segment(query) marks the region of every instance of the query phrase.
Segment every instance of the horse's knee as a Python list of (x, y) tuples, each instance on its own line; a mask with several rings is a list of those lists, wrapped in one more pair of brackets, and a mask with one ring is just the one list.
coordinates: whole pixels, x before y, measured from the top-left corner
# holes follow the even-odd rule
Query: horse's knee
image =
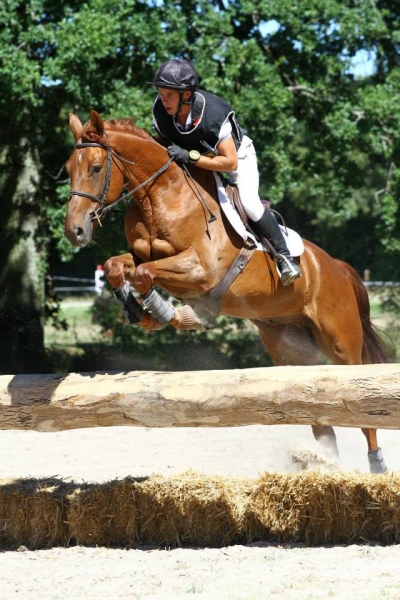
[(123, 285), (125, 281), (124, 274), (124, 265), (119, 257), (112, 257), (105, 262), (103, 267), (106, 279), (108, 280), (113, 289), (117, 289)]
[(137, 267), (133, 276), (132, 280), (132, 284), (135, 289), (142, 295), (147, 294), (154, 285), (154, 277), (155, 275), (149, 267), (148, 265), (144, 265), (142, 264)]
[(132, 281), (135, 270), (135, 265), (133, 257), (131, 253), (126, 253), (126, 254), (109, 258), (104, 264), (104, 271), (106, 277), (113, 289), (118, 289), (127, 281)]

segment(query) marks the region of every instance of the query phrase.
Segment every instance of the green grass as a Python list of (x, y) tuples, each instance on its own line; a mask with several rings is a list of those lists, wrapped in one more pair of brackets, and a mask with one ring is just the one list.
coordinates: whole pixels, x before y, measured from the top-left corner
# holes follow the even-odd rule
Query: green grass
[[(45, 347), (50, 351), (63, 352), (74, 357), (88, 352), (94, 352), (96, 347), (103, 348), (102, 352), (109, 354), (112, 340), (101, 334), (101, 326), (92, 322), (92, 305), (95, 300), (95, 296), (80, 297), (69, 297), (62, 300), (60, 311), (60, 319), (65, 319), (68, 325), (68, 330), (54, 328), (49, 321), (45, 326)], [(369, 294), (371, 307), (371, 321), (380, 333), (384, 333), (383, 338), (394, 354), (394, 348), (400, 348), (400, 330), (393, 314), (387, 314), (382, 310), (381, 295), (373, 292)], [(234, 338), (230, 343), (235, 343)], [(86, 350), (81, 346), (86, 345)], [(400, 352), (396, 351), (398, 356)]]
[(374, 318), (381, 317), (383, 313), (381, 303), (378, 299), (370, 299), (371, 318), (373, 319)]
[(100, 334), (100, 326), (92, 322), (92, 301), (88, 300), (70, 299), (66, 299), (61, 302), (61, 308), (59, 314), (61, 320), (65, 320), (68, 325), (68, 330), (57, 329), (48, 322), (45, 326), (45, 345), (47, 348), (61, 346), (74, 346), (80, 343), (92, 343), (101, 341), (102, 337)]

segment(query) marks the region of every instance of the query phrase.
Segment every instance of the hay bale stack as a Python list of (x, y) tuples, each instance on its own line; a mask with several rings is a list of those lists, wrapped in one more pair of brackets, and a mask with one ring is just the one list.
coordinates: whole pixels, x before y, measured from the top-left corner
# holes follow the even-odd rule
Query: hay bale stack
[(215, 547), (259, 541), (306, 544), (310, 546), (325, 544), (370, 543), (391, 544), (400, 543), (400, 476), (393, 474), (382, 476), (337, 472), (328, 474), (316, 471), (293, 474), (266, 473), (257, 480), (230, 479), (217, 476), (204, 476), (191, 471), (174, 477), (156, 476), (138, 479), (127, 479), (101, 484), (74, 484), (52, 479), (44, 480), (24, 480), (0, 484), (0, 549), (18, 548), (22, 544), (31, 549), (70, 545), (136, 547), (146, 545), (163, 547), (182, 546)]
[(15, 549), (23, 545), (31, 549), (41, 549), (64, 545), (68, 542), (67, 508), (65, 500), (71, 485), (59, 480), (53, 478), (36, 480), (12, 480), (0, 483), (0, 548)]
[(400, 543), (400, 477), (393, 474), (383, 476), (345, 473), (341, 472), (330, 474), (315, 472), (303, 472), (295, 475), (266, 474), (258, 480), (256, 488), (249, 498), (246, 517), (249, 539), (290, 543), (301, 542), (311, 546), (324, 544), (351, 543), (378, 543), (385, 544)]
[(202, 477), (193, 472), (189, 472), (182, 475), (168, 478), (157, 476), (139, 480), (129, 479), (97, 485), (90, 484), (77, 488), (69, 497), (69, 520), (71, 541), (87, 546), (100, 545), (109, 547), (146, 545), (161, 546), (207, 546), (218, 547), (245, 541), (245, 533), (242, 528), (244, 512), (247, 498), (251, 490), (248, 481), (234, 481), (217, 477)]
[(186, 546), (219, 547), (246, 542), (243, 517), (249, 495), (255, 484), (248, 480), (230, 479), (217, 476), (203, 476), (191, 471), (181, 475), (167, 478), (159, 476), (150, 478), (137, 487), (137, 504), (140, 517), (140, 527), (139, 538), (142, 544), (162, 546)]
[(136, 491), (140, 481), (129, 478), (119, 481), (113, 481), (102, 484), (85, 484), (78, 486), (69, 494), (68, 499), (69, 508), (68, 515), (70, 534), (70, 542), (86, 546), (99, 546), (114, 547), (128, 546), (135, 547), (138, 543), (138, 513), (136, 499)]

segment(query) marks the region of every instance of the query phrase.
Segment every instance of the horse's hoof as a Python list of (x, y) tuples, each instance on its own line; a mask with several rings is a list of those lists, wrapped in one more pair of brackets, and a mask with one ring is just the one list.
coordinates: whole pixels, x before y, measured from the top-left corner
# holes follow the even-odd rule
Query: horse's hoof
[(184, 305), (182, 308), (176, 309), (175, 316), (169, 323), (176, 328), (182, 330), (202, 330), (202, 324), (200, 320), (196, 314), (193, 310), (189, 305)]
[(370, 473), (380, 474), (385, 474), (388, 470), (384, 460), (381, 448), (377, 448), (376, 450), (368, 452), (368, 457), (370, 469)]

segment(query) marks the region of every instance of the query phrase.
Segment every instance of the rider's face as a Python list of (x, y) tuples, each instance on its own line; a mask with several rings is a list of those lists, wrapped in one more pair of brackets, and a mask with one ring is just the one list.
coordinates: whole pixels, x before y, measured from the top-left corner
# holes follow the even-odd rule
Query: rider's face
[[(171, 115), (175, 115), (178, 111), (179, 105), (180, 95), (179, 91), (166, 88), (158, 87), (158, 92), (162, 103), (167, 113)], [(187, 91), (183, 93), (183, 101), (190, 99), (191, 92)]]

